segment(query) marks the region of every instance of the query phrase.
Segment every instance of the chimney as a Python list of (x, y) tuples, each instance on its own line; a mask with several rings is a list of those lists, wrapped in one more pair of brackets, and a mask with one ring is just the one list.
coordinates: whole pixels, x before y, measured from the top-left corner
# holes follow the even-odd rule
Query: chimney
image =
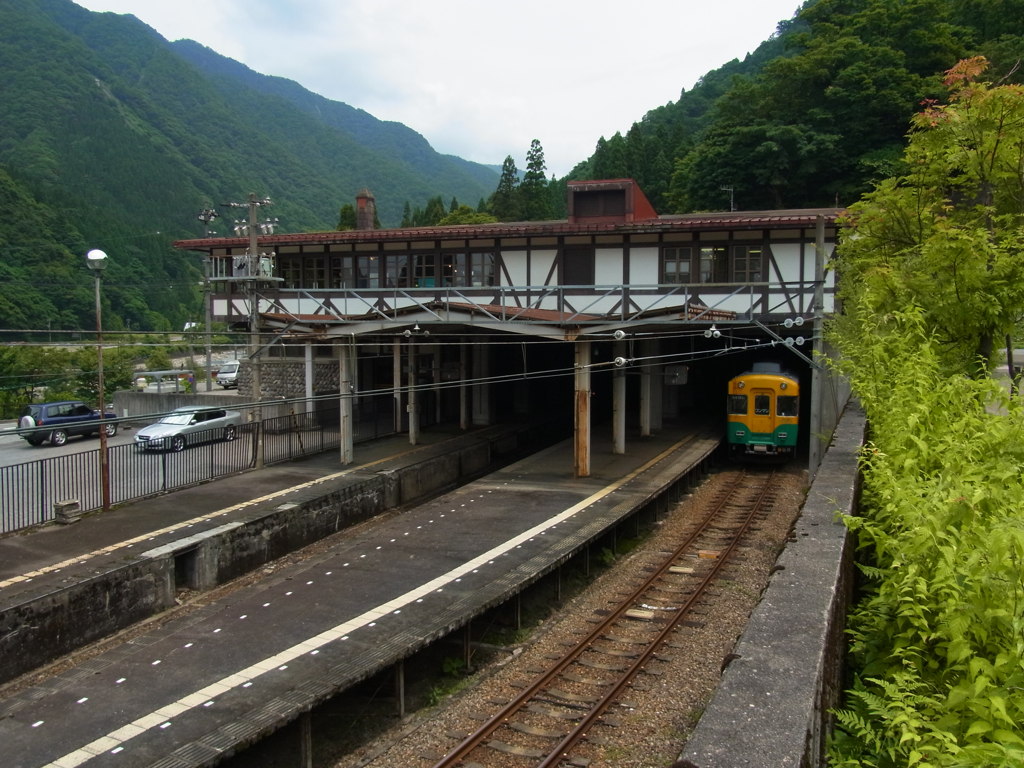
[(367, 188), (363, 188), (358, 194), (356, 198), (356, 230), (371, 230), (375, 229), (376, 214), (375, 205), (375, 199), (373, 195)]

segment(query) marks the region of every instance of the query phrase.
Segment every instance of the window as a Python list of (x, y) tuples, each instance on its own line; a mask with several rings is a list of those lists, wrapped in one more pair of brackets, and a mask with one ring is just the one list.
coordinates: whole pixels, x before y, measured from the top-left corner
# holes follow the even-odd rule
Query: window
[(375, 256), (358, 256), (356, 259), (356, 288), (362, 288), (375, 289), (380, 287), (380, 278), (378, 268), (378, 258)]
[(759, 246), (732, 246), (732, 282), (757, 282), (762, 280), (763, 268), (763, 248)]
[(587, 218), (616, 216), (620, 217), (625, 215), (626, 209), (626, 194), (624, 189), (609, 189), (611, 190), (579, 191), (574, 192), (574, 217), (579, 218)]
[(495, 284), (495, 255), (490, 252), (476, 252), (472, 253), (449, 253), (441, 256), (441, 268), (442, 284), (446, 286), (465, 287), (480, 287), (491, 286)]
[(306, 256), (301, 261), (303, 269), (301, 287), (307, 289), (318, 289), (326, 287), (325, 264), (325, 260), (323, 256)]
[(491, 286), (495, 284), (495, 257), (493, 253), (486, 252), (469, 254), (469, 271), (470, 285), (477, 287), (484, 286)]
[(410, 287), (410, 256), (407, 254), (399, 254), (397, 255), (389, 255), (384, 257), (384, 284), (386, 288), (405, 287)]
[(289, 256), (278, 256), (278, 267), (279, 275), (282, 279), (282, 287), (287, 288), (301, 288), (301, 262), (299, 257)]
[(746, 395), (729, 395), (727, 404), (728, 414), (733, 415), (746, 415), (747, 413), (748, 400)]
[(715, 282), (717, 273), (716, 264), (721, 263), (725, 254), (725, 246), (706, 246), (700, 248), (699, 255), (699, 264), (698, 281), (702, 283)]
[(691, 249), (687, 247), (664, 247), (663, 253), (662, 284), (686, 284), (691, 282)]
[(562, 253), (561, 276), (561, 284), (565, 286), (594, 286), (595, 262), (595, 252), (593, 247), (587, 246), (566, 246)]
[(798, 396), (786, 396), (780, 395), (777, 399), (777, 416), (794, 417), (798, 415)]
[(758, 394), (754, 396), (754, 413), (757, 415), (770, 415), (771, 412), (770, 407), (770, 401), (771, 399), (769, 395)]
[(351, 288), (355, 287), (354, 261), (352, 256), (331, 255), (330, 260), (329, 286), (334, 289)]
[(411, 257), (413, 261), (413, 287), (425, 288), (434, 287), (436, 284), (435, 272), (436, 268), (436, 262), (434, 254), (418, 254)]

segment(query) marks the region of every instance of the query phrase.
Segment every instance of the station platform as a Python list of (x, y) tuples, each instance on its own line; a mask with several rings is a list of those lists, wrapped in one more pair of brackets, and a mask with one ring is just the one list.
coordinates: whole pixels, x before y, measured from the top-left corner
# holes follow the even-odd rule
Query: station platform
[[(216, 602), (201, 605), (153, 630), (0, 702), (0, 741), (10, 768), (140, 766), (209, 766), (257, 741), (336, 694), (394, 664), (510, 598), (545, 573), (552, 571), (611, 527), (705, 465), (719, 445), (719, 437), (709, 431), (678, 426), (653, 437), (628, 439), (626, 455), (613, 455), (610, 441), (593, 440), (590, 478), (574, 478), (572, 441), (565, 441), (414, 508), (373, 520), (328, 550), (300, 563), (276, 568), (271, 575)], [(64, 546), (93, 552), (101, 537), (98, 530), (86, 535), (80, 524), (71, 527), (69, 539), (82, 530), (80, 544)], [(188, 508), (193, 518), (204, 510), (175, 493), (160, 502)], [(280, 492), (257, 485), (251, 474), (243, 477), (250, 496)], [(46, 557), (27, 544), (21, 556), (34, 568)], [(59, 582), (61, 571), (50, 569), (39, 577)], [(221, 506), (234, 502), (227, 490), (219, 494)], [(171, 523), (152, 510), (153, 520)], [(119, 541), (133, 533), (122, 527)]]

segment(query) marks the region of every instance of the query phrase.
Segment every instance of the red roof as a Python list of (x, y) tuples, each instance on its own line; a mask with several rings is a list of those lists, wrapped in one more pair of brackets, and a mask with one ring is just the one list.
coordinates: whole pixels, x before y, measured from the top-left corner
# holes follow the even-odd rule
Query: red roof
[[(697, 213), (661, 216), (651, 219), (629, 223), (613, 222), (583, 222), (571, 223), (567, 220), (522, 222), (366, 230), (358, 230), (266, 235), (258, 237), (259, 243), (266, 245), (386, 242), (420, 240), (475, 239), (586, 234), (618, 234), (749, 229), (787, 229), (813, 226), (821, 215), (828, 224), (833, 224), (844, 209), (826, 208), (740, 212)], [(247, 246), (249, 241), (247, 237), (208, 237), (175, 241), (173, 246), (184, 249), (205, 250), (218, 247)]]

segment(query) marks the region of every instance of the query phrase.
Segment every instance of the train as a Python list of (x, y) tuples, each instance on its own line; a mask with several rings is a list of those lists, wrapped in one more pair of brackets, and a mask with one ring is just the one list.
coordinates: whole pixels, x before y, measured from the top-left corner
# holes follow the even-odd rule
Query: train
[(755, 363), (752, 369), (731, 379), (728, 384), (727, 405), (727, 439), (730, 455), (737, 457), (751, 457), (760, 456), (787, 459), (795, 454), (799, 430), (799, 380), (793, 375), (784, 371), (778, 362)]

